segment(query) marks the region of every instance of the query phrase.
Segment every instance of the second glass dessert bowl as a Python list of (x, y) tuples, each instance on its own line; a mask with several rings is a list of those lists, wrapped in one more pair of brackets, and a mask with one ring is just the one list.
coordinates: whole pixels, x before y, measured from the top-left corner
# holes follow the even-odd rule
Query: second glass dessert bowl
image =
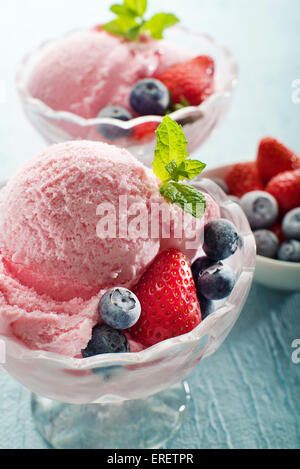
[(221, 209), (221, 216), (233, 222), (240, 234), (240, 245), (238, 250), (228, 261), (239, 278), (230, 296), (225, 300), (216, 303), (216, 310), (191, 332), (159, 343), (138, 353), (129, 353), (100, 355), (84, 359), (70, 358), (48, 352), (30, 350), (14, 338), (4, 336), (0, 336), (5, 345), (6, 351), (5, 370), (33, 392), (32, 403), (33, 418), (40, 432), (51, 445), (57, 448), (157, 448), (162, 446), (174, 433), (180, 424), (190, 396), (189, 389), (186, 383), (181, 384), (201, 360), (210, 356), (218, 349), (230, 332), (242, 310), (251, 286), (255, 265), (255, 242), (247, 220), (240, 207), (229, 199), (217, 185), (210, 180), (197, 177), (193, 182), (194, 187), (211, 195)]
[[(128, 131), (128, 135), (124, 138), (108, 142), (127, 149), (145, 164), (150, 166), (155, 145), (155, 129), (161, 122), (164, 116), (144, 116), (125, 121), (109, 118), (101, 118), (85, 119), (71, 112), (55, 111), (41, 101), (32, 97), (28, 89), (28, 78), (33, 66), (39, 58), (57, 42), (56, 39), (45, 42), (36, 50), (26, 55), (17, 72), (16, 83), (20, 98), (26, 115), (30, 121), (47, 143), (52, 144), (70, 140), (83, 139), (102, 141), (106, 141), (98, 130), (101, 125), (109, 125), (112, 129)], [(238, 69), (236, 62), (228, 49), (208, 36), (193, 32), (181, 26), (176, 26), (166, 31), (166, 40), (171, 43), (185, 48), (196, 55), (209, 55), (215, 60), (215, 92), (199, 106), (189, 106), (171, 113), (171, 117), (182, 125), (189, 144), (189, 153), (196, 151), (223, 119), (229, 109), (234, 89), (237, 83)]]

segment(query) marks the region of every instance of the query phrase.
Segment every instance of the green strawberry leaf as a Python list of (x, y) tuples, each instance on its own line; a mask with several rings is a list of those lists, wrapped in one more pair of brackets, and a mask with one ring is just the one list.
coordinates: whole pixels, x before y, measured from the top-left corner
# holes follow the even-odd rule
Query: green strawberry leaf
[(153, 39), (163, 39), (163, 33), (165, 29), (170, 27), (173, 26), (179, 22), (179, 20), (175, 15), (171, 14), (160, 13), (155, 15), (151, 18), (151, 19), (145, 22), (144, 29), (148, 31)]
[(186, 212), (190, 214), (196, 218), (202, 218), (205, 212), (206, 206), (206, 200), (203, 194), (193, 187), (188, 185), (176, 182), (167, 182), (160, 187), (160, 193), (167, 199), (181, 208)]

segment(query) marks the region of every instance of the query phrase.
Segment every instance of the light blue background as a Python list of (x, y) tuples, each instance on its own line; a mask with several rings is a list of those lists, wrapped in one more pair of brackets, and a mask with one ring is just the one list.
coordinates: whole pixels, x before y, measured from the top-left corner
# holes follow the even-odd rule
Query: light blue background
[[(300, 339), (300, 293), (285, 294), (254, 285), (241, 317), (232, 333), (218, 352), (199, 366), (189, 378), (193, 399), (187, 416), (181, 429), (167, 445), (171, 448), (300, 448), (300, 364), (293, 364), (291, 357), (293, 350), (291, 346), (294, 339)], [(300, 105), (292, 102), (292, 82), (300, 77), (300, 0), (294, 0), (150, 0), (152, 12), (163, 11), (173, 11), (191, 28), (208, 33), (227, 44), (234, 54), (240, 66), (240, 79), (232, 107), (224, 123), (199, 151), (197, 155), (211, 167), (254, 157), (259, 139), (265, 135), (275, 136), (300, 153)], [(28, 158), (43, 148), (44, 143), (27, 122), (22, 112), (14, 87), (14, 73), (17, 65), (24, 54), (45, 39), (62, 34), (71, 29), (98, 23), (105, 19), (110, 0), (2, 0), (1, 4), (0, 29), (0, 143), (1, 179), (6, 179)], [(47, 446), (35, 430), (30, 414), (29, 403), (30, 393), (10, 377), (0, 374), (0, 448), (46, 448)]]

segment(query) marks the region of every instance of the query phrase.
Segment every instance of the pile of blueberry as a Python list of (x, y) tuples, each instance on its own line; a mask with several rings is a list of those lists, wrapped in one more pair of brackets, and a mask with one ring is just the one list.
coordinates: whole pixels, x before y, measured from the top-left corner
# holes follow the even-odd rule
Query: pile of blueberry
[(280, 242), (279, 236), (269, 229), (275, 223), (279, 216), (279, 211), (276, 199), (269, 193), (262, 191), (253, 191), (246, 194), (241, 198), (240, 203), (248, 219), (256, 240), (257, 249), (257, 253), (262, 256), (272, 258), (278, 258), (279, 260), (291, 262), (300, 262), (300, 207), (294, 209), (288, 212), (284, 217), (281, 223), (283, 242)]
[[(130, 104), (133, 110), (140, 116), (147, 115), (165, 115), (170, 106), (170, 95), (169, 91), (165, 85), (157, 79), (148, 78), (140, 81), (135, 85), (130, 95)], [(118, 119), (124, 121), (128, 121), (133, 118), (132, 114), (127, 110), (119, 106), (109, 106), (102, 109), (98, 116), (101, 118), (109, 118)], [(101, 124), (98, 129), (101, 134), (107, 139), (112, 141), (129, 136), (131, 133), (131, 129), (123, 129), (107, 124)]]
[(99, 305), (99, 312), (100, 318), (105, 324), (96, 325), (93, 329), (92, 333), (92, 337), (87, 346), (82, 352), (83, 359), (99, 354), (114, 353), (123, 353), (130, 352), (129, 344), (126, 335), (120, 330), (126, 330), (133, 326), (138, 320), (141, 314), (141, 305), (135, 294), (127, 289), (120, 287), (116, 287), (107, 291), (101, 299)]
[(235, 286), (236, 280), (236, 274), (230, 266), (224, 264), (221, 262), (234, 254), (238, 248), (240, 238), (237, 229), (229, 220), (223, 219), (210, 221), (205, 227), (204, 232), (204, 240), (203, 249), (206, 255), (197, 259), (192, 266), (192, 271), (202, 314), (202, 319), (204, 319), (214, 311), (214, 300), (221, 300), (229, 296)]
[[(257, 254), (266, 257), (288, 262), (300, 262), (300, 207), (291, 210), (285, 214), (281, 221), (278, 221), (281, 217), (277, 201), (271, 194), (265, 191), (256, 190), (247, 193), (240, 199), (229, 194), (229, 198), (241, 206), (246, 215), (256, 240), (257, 250)], [(228, 194), (228, 188), (224, 181), (217, 178), (212, 178), (214, 182), (220, 186)]]

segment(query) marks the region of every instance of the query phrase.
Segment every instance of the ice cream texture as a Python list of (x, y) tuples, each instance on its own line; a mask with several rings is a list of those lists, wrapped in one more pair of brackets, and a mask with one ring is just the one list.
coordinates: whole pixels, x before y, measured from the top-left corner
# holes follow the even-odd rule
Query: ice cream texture
[(71, 34), (55, 43), (48, 51), (44, 52), (33, 68), (28, 81), (28, 90), (33, 97), (39, 99), (56, 111), (68, 111), (85, 118), (95, 118), (103, 107), (115, 105), (130, 109), (129, 96), (134, 84), (141, 79), (158, 75), (172, 65), (186, 61), (192, 57), (191, 53), (184, 49), (164, 41), (159, 41), (148, 38), (142, 39), (136, 42), (131, 42), (103, 31), (91, 30)]
[[(151, 202), (163, 204), (170, 211), (173, 229), (181, 211), (179, 207), (169, 204), (159, 193), (158, 181), (152, 172), (125, 150), (102, 143), (83, 141), (73, 141), (52, 146), (25, 164), (0, 193), (0, 334), (13, 335), (30, 348), (50, 351), (69, 356), (77, 356), (90, 340), (92, 329), (99, 320), (98, 311), (99, 300), (105, 291), (114, 286), (133, 287), (159, 252), (171, 246), (179, 248), (192, 260), (196, 253), (194, 249), (188, 250), (187, 245), (192, 218), (187, 217), (186, 231), (180, 239), (164, 239), (141, 236), (134, 239), (130, 237), (100, 238), (97, 232), (98, 217), (97, 212), (99, 205), (109, 203), (116, 207), (120, 196), (127, 196), (129, 208), (133, 203), (142, 203), (148, 208)], [(198, 220), (197, 230), (201, 231), (206, 220), (220, 216), (219, 208), (210, 197), (206, 195), (207, 206), (206, 219)], [(124, 215), (116, 211), (118, 219)], [(133, 350), (140, 349), (137, 343)]]

